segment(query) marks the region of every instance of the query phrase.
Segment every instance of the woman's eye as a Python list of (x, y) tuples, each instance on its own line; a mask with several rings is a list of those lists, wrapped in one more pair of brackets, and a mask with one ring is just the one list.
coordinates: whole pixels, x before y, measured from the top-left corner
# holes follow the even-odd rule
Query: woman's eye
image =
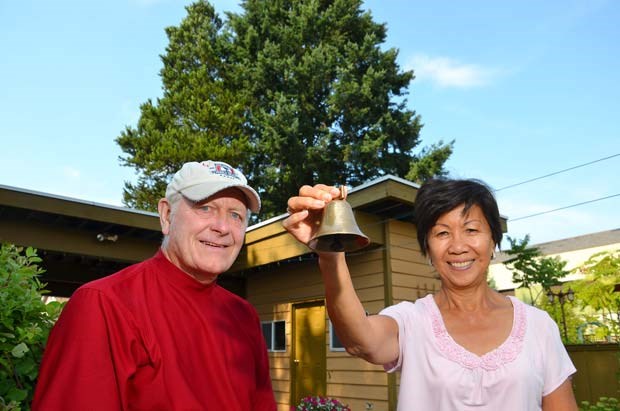
[(436, 235), (438, 237), (444, 237), (448, 235), (448, 232), (446, 231), (439, 231), (441, 232), (437, 232)]

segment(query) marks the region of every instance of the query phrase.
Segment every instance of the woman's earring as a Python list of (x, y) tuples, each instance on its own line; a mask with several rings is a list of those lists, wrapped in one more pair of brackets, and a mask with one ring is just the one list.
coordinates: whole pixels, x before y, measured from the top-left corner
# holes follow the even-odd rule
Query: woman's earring
[(432, 259), (429, 258), (428, 261), (429, 266), (433, 267), (431, 266), (433, 266)]
[(496, 257), (496, 254), (494, 250), (492, 252), (491, 258), (493, 261)]

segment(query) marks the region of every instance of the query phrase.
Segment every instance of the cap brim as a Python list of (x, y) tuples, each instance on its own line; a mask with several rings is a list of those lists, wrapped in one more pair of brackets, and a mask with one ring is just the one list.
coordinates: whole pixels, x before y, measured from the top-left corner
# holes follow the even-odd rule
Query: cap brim
[(260, 198), (257, 192), (247, 185), (223, 182), (219, 183), (209, 182), (208, 183), (198, 184), (184, 189), (180, 191), (183, 196), (194, 202), (198, 202), (206, 199), (227, 188), (236, 188), (242, 191), (248, 200), (248, 208), (254, 213), (258, 213), (261, 207)]

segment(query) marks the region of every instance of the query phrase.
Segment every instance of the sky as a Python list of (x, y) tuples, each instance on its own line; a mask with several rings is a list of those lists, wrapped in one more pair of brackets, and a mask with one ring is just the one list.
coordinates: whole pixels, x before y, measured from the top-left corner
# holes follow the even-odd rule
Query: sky
[[(383, 49), (396, 48), (401, 70), (414, 70), (415, 78), (409, 86), (408, 106), (422, 117), (421, 148), (454, 139), (454, 152), (445, 167), (453, 178), (480, 178), (495, 190), (501, 214), (508, 218), (508, 236), (519, 240), (528, 234), (534, 244), (620, 228), (620, 24), (620, 2), (612, 0), (473, 0), (469, 1), (367, 0), (361, 8), (370, 11), (375, 22), (386, 24), (387, 36)], [(96, 1), (74, 0), (0, 0), (0, 184), (99, 203), (121, 206), (124, 181), (136, 181), (135, 171), (120, 164), (121, 151), (114, 141), (127, 126), (136, 126), (142, 102), (162, 96), (161, 57), (168, 43), (164, 28), (180, 24), (189, 1), (171, 0), (116, 0)], [(212, 0), (217, 12), (240, 11), (238, 0)]]

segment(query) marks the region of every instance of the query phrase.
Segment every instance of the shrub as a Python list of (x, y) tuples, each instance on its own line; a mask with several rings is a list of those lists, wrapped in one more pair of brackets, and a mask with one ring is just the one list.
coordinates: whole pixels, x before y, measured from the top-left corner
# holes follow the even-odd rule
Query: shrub
[(42, 354), (48, 335), (62, 308), (62, 304), (55, 302), (45, 304), (41, 295), (48, 293), (38, 277), (44, 270), (37, 265), (41, 260), (32, 248), (24, 248), (2, 243), (0, 247), (0, 409), (13, 411), (28, 410), (30, 407)]
[(326, 397), (316, 396), (308, 396), (304, 397), (296, 407), (291, 407), (291, 411), (350, 411), (349, 405), (344, 405), (340, 402), (338, 400)]
[(620, 411), (620, 404), (617, 398), (600, 397), (596, 404), (591, 404), (587, 401), (583, 401), (581, 404), (580, 411)]

